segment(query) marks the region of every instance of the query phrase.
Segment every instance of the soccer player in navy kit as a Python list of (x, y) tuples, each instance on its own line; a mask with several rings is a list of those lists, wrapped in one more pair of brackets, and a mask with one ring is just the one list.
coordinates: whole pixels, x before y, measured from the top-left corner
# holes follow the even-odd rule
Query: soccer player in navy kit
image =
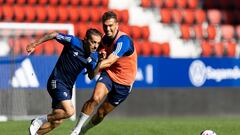
[(96, 67), (98, 60), (98, 54), (96, 51), (101, 41), (102, 34), (98, 30), (94, 29), (88, 29), (85, 36), (84, 41), (74, 36), (53, 32), (48, 34), (36, 41), (30, 44), (25, 48), (30, 55), (34, 51), (36, 46), (40, 45), (40, 44), (49, 40), (55, 39), (59, 42), (65, 46), (48, 80), (47, 87), (48, 92), (52, 99), (52, 113), (46, 115), (40, 116), (34, 119), (31, 124), (29, 130), (30, 135), (44, 134), (49, 132), (53, 129), (58, 126), (62, 123), (64, 119), (71, 117), (75, 112), (74, 108), (71, 101), (72, 95), (72, 90), (75, 80), (76, 82), (77, 77), (85, 67), (87, 70), (87, 72), (90, 79), (94, 77), (93, 69)]

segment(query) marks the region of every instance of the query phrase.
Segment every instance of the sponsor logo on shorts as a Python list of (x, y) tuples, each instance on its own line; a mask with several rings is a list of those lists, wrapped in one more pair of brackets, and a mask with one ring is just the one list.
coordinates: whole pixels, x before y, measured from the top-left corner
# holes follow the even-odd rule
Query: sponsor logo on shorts
[(66, 98), (68, 96), (67, 92), (63, 92), (63, 94)]

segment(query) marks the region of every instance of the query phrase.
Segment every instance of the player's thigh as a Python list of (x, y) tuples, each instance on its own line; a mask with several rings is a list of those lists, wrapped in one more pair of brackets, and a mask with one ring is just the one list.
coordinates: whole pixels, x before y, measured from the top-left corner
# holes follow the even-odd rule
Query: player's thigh
[(108, 94), (108, 90), (105, 84), (101, 82), (97, 82), (97, 83), (94, 89), (93, 93), (92, 98), (97, 98), (101, 100)]
[(71, 100), (64, 100), (60, 102), (60, 103), (62, 107), (65, 112), (66, 113), (68, 114), (66, 115), (70, 115), (70, 116), (74, 114), (75, 112), (73, 105)]

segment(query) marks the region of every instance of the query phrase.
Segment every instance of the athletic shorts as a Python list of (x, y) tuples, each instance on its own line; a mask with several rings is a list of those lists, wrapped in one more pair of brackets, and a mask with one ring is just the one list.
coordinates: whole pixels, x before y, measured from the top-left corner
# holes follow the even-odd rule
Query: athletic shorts
[(48, 92), (52, 99), (52, 108), (54, 109), (58, 109), (62, 108), (61, 104), (60, 103), (61, 101), (66, 100), (71, 100), (72, 96), (72, 90), (71, 90), (64, 85), (64, 84), (57, 80), (53, 79), (50, 78), (48, 81), (47, 88)]
[(107, 72), (103, 71), (100, 76), (97, 82), (99, 82), (104, 83), (107, 88), (109, 92), (107, 96), (108, 100), (113, 106), (117, 106), (127, 98), (130, 93), (132, 88), (131, 86), (127, 86), (120, 84), (117, 83), (112, 81), (108, 75)]

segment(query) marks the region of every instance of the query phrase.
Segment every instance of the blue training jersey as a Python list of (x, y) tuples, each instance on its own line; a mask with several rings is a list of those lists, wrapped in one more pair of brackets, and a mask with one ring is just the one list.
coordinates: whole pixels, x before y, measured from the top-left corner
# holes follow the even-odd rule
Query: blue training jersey
[(53, 79), (60, 83), (61, 83), (69, 89), (73, 89), (72, 88), (77, 77), (86, 66), (86, 61), (84, 61), (90, 54), (86, 52), (85, 51), (83, 47), (83, 41), (75, 36), (63, 34), (59, 33), (56, 37), (56, 40), (60, 43), (64, 45), (63, 51), (62, 52), (53, 70), (49, 79)]

